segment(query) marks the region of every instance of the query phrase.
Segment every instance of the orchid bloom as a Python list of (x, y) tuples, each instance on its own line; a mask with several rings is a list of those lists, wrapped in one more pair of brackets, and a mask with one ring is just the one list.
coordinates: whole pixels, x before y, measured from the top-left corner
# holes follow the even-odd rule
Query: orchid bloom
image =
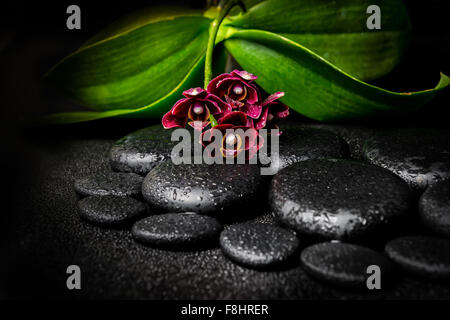
[(162, 121), (164, 128), (185, 127), (187, 123), (197, 130), (201, 130), (209, 124), (209, 118), (211, 114), (218, 118), (222, 117), (226, 113), (231, 112), (231, 106), (213, 94), (209, 93), (205, 90), (201, 88), (194, 88), (183, 92), (185, 98), (178, 101), (169, 112), (164, 115)]

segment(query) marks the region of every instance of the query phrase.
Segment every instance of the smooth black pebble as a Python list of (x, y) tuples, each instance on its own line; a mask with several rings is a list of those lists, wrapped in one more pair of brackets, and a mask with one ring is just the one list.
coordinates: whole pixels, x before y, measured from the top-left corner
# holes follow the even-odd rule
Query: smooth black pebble
[(364, 157), (368, 162), (379, 166), (388, 169), (402, 178), (415, 190), (423, 190), (428, 186), (445, 179), (450, 178), (450, 131), (446, 130), (432, 129), (423, 129), (409, 128), (407, 129), (395, 129), (384, 131), (367, 140), (364, 146)]
[(103, 196), (107, 195), (128, 196), (136, 197), (140, 196), (143, 177), (133, 173), (120, 173), (110, 172), (90, 176), (79, 179), (75, 181), (74, 186), (76, 192), (83, 196), (98, 195)]
[(240, 224), (232, 225), (221, 233), (220, 238), (220, 243), (222, 251), (229, 259), (245, 266), (256, 268), (268, 268), (280, 265), (287, 262), (298, 250), (299, 246), (299, 241), (294, 232), (290, 230), (284, 229), (278, 226), (260, 223), (244, 223)]
[(428, 188), (421, 197), (419, 203), (419, 209), (421, 220), (428, 229), (439, 235), (450, 237), (450, 180), (446, 180), (438, 183)]
[(132, 234), (135, 240), (147, 245), (166, 248), (181, 249), (191, 249), (195, 247), (214, 244), (217, 240), (222, 229), (221, 224), (214, 218), (194, 213), (169, 213), (167, 214), (150, 216), (136, 222), (132, 228)]
[(171, 158), (171, 151), (178, 141), (171, 141), (171, 137), (173, 130), (164, 129), (161, 124), (141, 129), (126, 136), (117, 141), (110, 150), (110, 164), (113, 170), (121, 172), (133, 172), (141, 175), (145, 175), (159, 163)]
[(405, 270), (412, 274), (424, 277), (438, 279), (450, 279), (450, 240), (431, 237), (419, 236), (409, 236), (395, 239), (386, 244), (385, 251), (390, 258)]
[[(289, 127), (282, 130), (282, 134), (278, 137), (279, 141), (279, 151), (271, 150), (272, 169), (275, 173), (286, 167), (298, 162), (313, 159), (342, 158), (348, 157), (348, 147), (344, 140), (335, 134), (329, 131), (313, 128), (297, 127), (299, 128)], [(275, 161), (275, 156), (278, 156), (278, 162)]]
[(225, 211), (243, 214), (251, 212), (251, 205), (255, 204), (258, 193), (266, 181), (260, 173), (260, 169), (257, 165), (217, 164), (210, 165), (206, 164), (185, 164), (175, 165), (170, 160), (159, 165), (147, 175), (142, 186), (142, 194), (148, 203), (157, 210), (164, 212), (194, 212), (219, 216)]
[(302, 234), (325, 239), (355, 239), (371, 235), (376, 231), (405, 214), (411, 206), (412, 197), (409, 189), (405, 182), (387, 170), (378, 167), (349, 160), (311, 160), (301, 162), (280, 171), (273, 179), (270, 187), (269, 198), (271, 206), (280, 222)]
[(368, 248), (357, 245), (344, 243), (325, 242), (313, 245), (303, 250), (301, 254), (301, 262), (307, 273), (316, 279), (325, 283), (341, 287), (367, 289), (367, 280), (370, 275), (380, 271), (381, 288), (385, 286), (386, 281), (390, 282), (395, 271), (394, 266), (385, 255)]
[(366, 126), (335, 124), (313, 123), (315, 124), (308, 124), (309, 127), (317, 128), (330, 131), (340, 136), (348, 145), (350, 153), (351, 158), (359, 160), (363, 158), (362, 152), (365, 141), (373, 136), (376, 131), (375, 129)]
[(118, 225), (130, 222), (137, 218), (147, 214), (147, 205), (133, 198), (127, 197), (106, 195), (108, 196), (91, 196), (81, 199), (78, 203), (78, 207), (81, 218), (93, 223), (105, 225)]

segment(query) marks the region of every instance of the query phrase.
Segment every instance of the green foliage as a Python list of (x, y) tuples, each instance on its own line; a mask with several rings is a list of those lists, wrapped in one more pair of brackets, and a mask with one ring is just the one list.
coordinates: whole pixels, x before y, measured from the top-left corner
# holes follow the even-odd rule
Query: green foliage
[[(410, 23), (406, 10), (400, 0), (383, 0), (379, 1), (351, 0), (332, 1), (326, 0), (243, 0), (249, 10), (241, 15), (238, 9), (232, 11), (233, 15), (225, 20), (218, 32), (214, 61), (216, 74), (223, 72), (226, 58), (225, 47), (244, 69), (259, 76), (257, 83), (268, 92), (285, 91), (286, 95), (282, 100), (294, 110), (316, 120), (331, 121), (410, 112), (424, 105), (440, 90), (449, 84), (449, 79), (443, 74), (437, 88), (413, 93), (394, 93), (370, 85), (361, 81), (377, 78), (389, 72), (399, 62), (408, 42)], [(184, 90), (202, 85), (205, 56), (213, 24), (220, 11), (213, 8), (204, 13), (177, 8), (160, 8), (137, 13), (115, 23), (88, 41), (78, 50), (61, 61), (48, 73), (47, 78), (62, 87), (71, 98), (96, 111), (54, 114), (44, 118), (46, 122), (69, 123), (112, 117), (159, 117), (170, 109)], [(366, 7), (371, 4), (378, 4), (383, 9), (381, 30), (368, 30), (366, 26)]]

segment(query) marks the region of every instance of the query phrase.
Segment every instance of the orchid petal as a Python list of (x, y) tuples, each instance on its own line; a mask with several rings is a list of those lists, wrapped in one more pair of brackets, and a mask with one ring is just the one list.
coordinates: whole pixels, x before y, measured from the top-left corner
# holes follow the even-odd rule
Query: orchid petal
[(272, 103), (277, 100), (284, 96), (286, 94), (283, 92), (276, 92), (268, 97), (264, 100), (262, 105), (264, 106), (268, 104)]
[(231, 73), (232, 75), (237, 76), (243, 79), (244, 80), (249, 81), (253, 81), (257, 79), (258, 77), (246, 71), (234, 70)]
[(252, 104), (247, 104), (240, 108), (240, 111), (244, 112), (246, 114), (250, 117), (256, 119), (257, 119), (260, 117), (262, 110), (262, 106), (260, 105), (255, 104), (251, 105)]
[(267, 122), (268, 116), (269, 107), (268, 106), (264, 106), (260, 118), (256, 120), (255, 127), (255, 129), (259, 130), (265, 127)]
[(175, 103), (176, 104), (172, 107), (171, 112), (174, 116), (179, 117), (187, 117), (188, 115), (189, 110), (193, 101), (191, 100), (193, 99), (183, 98), (185, 99), (181, 99)]
[(231, 124), (235, 126), (242, 126), (246, 124), (247, 122), (247, 117), (245, 113), (239, 111), (236, 111), (225, 114), (220, 120), (220, 124)]
[(183, 92), (183, 95), (187, 98), (205, 98), (207, 94), (207, 91), (200, 87), (196, 87), (198, 88), (192, 88)]
[(162, 124), (165, 129), (173, 128), (175, 127), (179, 127), (183, 128), (186, 126), (187, 118), (185, 117), (180, 117), (174, 116), (170, 111), (164, 115), (162, 119)]

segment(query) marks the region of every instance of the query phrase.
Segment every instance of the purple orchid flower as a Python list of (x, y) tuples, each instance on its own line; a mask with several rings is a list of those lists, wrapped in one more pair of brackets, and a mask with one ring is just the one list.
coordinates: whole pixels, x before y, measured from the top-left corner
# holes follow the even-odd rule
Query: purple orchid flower
[[(220, 143), (220, 151), (223, 157), (236, 157), (242, 152), (246, 152), (246, 159), (251, 159), (262, 146), (264, 142), (256, 129), (249, 125), (248, 118), (245, 113), (239, 111), (235, 111), (226, 114), (218, 121), (218, 125), (206, 131), (201, 134), (201, 142), (205, 148), (212, 143)], [(219, 142), (213, 141), (214, 133), (215, 130), (219, 130), (224, 138)], [(238, 131), (233, 131), (233, 134), (226, 131), (231, 129), (234, 130), (242, 129), (246, 136), (240, 136)]]
[(213, 79), (209, 84), (207, 90), (209, 93), (214, 94), (220, 98), (224, 99), (232, 108), (245, 113), (251, 118), (256, 119), (260, 117), (262, 109), (260, 92), (252, 82), (258, 78), (256, 76), (246, 71), (233, 70), (231, 73), (223, 74)]
[(254, 127), (258, 130), (266, 127), (269, 129), (275, 128), (278, 129), (277, 122), (281, 119), (286, 118), (289, 114), (289, 107), (282, 103), (276, 100), (284, 96), (284, 92), (276, 92), (268, 97), (262, 104), (262, 110), (260, 118), (255, 121)]
[(182, 99), (175, 103), (171, 110), (163, 116), (162, 121), (164, 128), (185, 127), (187, 123), (197, 130), (201, 130), (209, 124), (209, 118), (211, 113), (216, 119), (220, 119), (224, 114), (232, 111), (231, 106), (223, 101), (215, 95), (207, 92), (207, 91), (201, 88), (194, 88), (183, 92), (183, 94), (186, 98)]

